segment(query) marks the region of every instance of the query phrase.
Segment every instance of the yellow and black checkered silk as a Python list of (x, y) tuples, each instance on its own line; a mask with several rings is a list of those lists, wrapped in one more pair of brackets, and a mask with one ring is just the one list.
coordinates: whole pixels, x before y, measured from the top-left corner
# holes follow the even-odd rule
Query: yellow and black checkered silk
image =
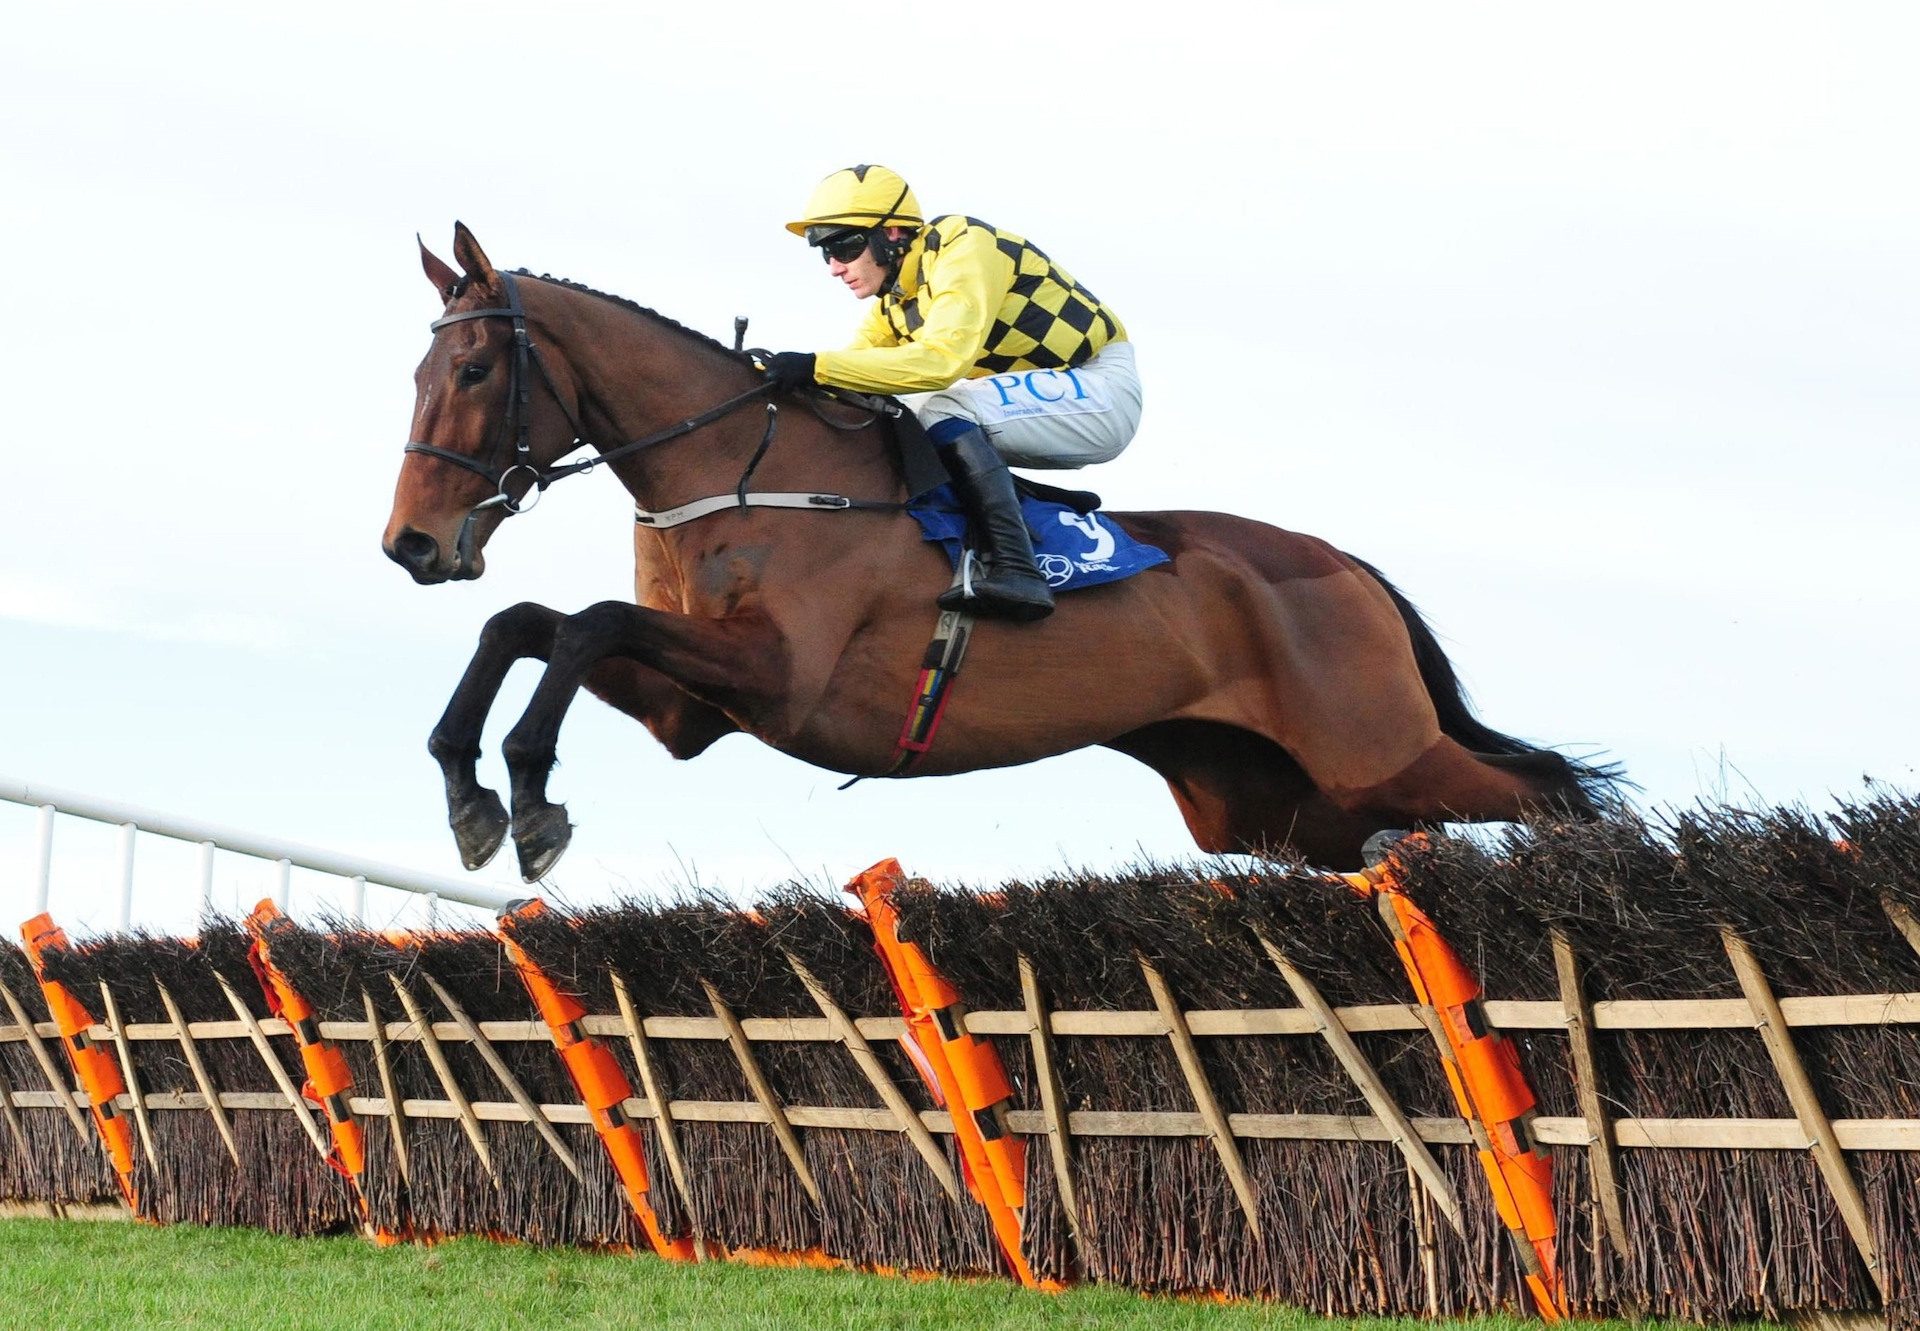
[(1092, 294), (1028, 241), (971, 217), (948, 215), (937, 218), (919, 232), (902, 260), (896, 284), (878, 298), (848, 349), (818, 353), (815, 374), (819, 382), (872, 392), (905, 393), (939, 390), (961, 379), (1023, 370), (1077, 367), (1126, 334), (1118, 319)]

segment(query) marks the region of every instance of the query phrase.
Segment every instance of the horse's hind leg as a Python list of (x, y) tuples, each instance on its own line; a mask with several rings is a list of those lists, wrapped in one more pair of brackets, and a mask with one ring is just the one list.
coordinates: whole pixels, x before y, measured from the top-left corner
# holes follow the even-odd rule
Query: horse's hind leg
[(497, 794), (478, 782), (477, 767), (484, 724), (508, 671), (522, 658), (546, 659), (562, 617), (557, 611), (525, 601), (492, 616), (482, 630), (476, 651), (429, 740), (428, 748), (442, 770), (452, 830), (465, 868), (475, 871), (488, 863), (504, 841), (509, 825), (508, 812)]
[(1474, 754), (1456, 742), (1443, 736), (1394, 775), (1363, 788), (1332, 788), (1327, 793), (1339, 807), (1372, 820), (1377, 828), (1441, 822), (1523, 821), (1544, 812), (1561, 811), (1592, 816), (1593, 810), (1564, 759), (1553, 753), (1490, 756)]
[(1363, 842), (1380, 827), (1377, 821), (1339, 807), (1319, 792), (1296, 760), (1271, 740), (1238, 727), (1199, 721), (1168, 721), (1147, 726), (1109, 741), (1107, 746), (1145, 763), (1164, 778), (1199, 849), (1211, 853), (1291, 851), (1312, 864), (1333, 869), (1359, 868)]
[[(663, 612), (625, 602), (607, 601), (558, 622), (547, 655), (548, 666), (523, 716), (504, 739), (503, 748), (512, 783), (512, 830), (523, 878), (533, 882), (550, 870), (569, 844), (572, 831), (564, 807), (549, 800), (545, 786), (556, 757), (559, 730), (573, 699), (594, 668), (611, 659), (631, 660), (649, 668), (711, 709), (720, 709), (727, 701), (772, 697), (785, 677), (786, 652), (776, 630), (767, 621), (747, 618), (707, 619)], [(717, 735), (720, 731), (707, 723), (699, 728)]]

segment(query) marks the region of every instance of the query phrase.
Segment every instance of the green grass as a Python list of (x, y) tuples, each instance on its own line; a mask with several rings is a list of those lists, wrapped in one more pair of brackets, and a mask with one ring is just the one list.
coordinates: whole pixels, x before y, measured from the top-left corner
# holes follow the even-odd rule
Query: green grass
[[(1156, 1331), (1238, 1331), (1252, 1327), (1323, 1331), (1338, 1327), (1412, 1327), (1411, 1322), (1336, 1322), (1269, 1305), (1223, 1305), (1139, 1296), (1117, 1289), (1083, 1288), (1048, 1296), (994, 1281), (911, 1281), (843, 1272), (766, 1269), (727, 1264), (680, 1265), (640, 1256), (532, 1249), (463, 1238), (432, 1247), (377, 1247), (357, 1238), (285, 1239), (254, 1231), (17, 1219), (0, 1221), (0, 1323), (72, 1331), (88, 1328), (233, 1328), (248, 1331), (374, 1331), (385, 1328), (488, 1329), (793, 1327), (798, 1328), (1152, 1328)], [(1483, 1319), (1470, 1324), (1479, 1331), (1517, 1331), (1540, 1325), (1524, 1319)]]

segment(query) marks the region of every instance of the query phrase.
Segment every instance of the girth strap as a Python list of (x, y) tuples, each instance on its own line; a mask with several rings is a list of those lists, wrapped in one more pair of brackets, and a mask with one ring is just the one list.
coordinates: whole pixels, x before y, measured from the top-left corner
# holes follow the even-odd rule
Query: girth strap
[(653, 529), (664, 529), (680, 525), (729, 508), (762, 507), (840, 511), (852, 509), (900, 509), (905, 506), (899, 502), (855, 499), (843, 495), (819, 492), (750, 492), (710, 496), (663, 510), (653, 511), (635, 508), (635, 523)]
[[(932, 747), (969, 644), (974, 621), (973, 614), (964, 610), (941, 611), (931, 640), (924, 654), (912, 697), (888, 768), (876, 775), (884, 779), (911, 775), (912, 770)], [(843, 791), (869, 777), (859, 774), (837, 788)], [(971, 559), (970, 551), (962, 560), (963, 570)]]

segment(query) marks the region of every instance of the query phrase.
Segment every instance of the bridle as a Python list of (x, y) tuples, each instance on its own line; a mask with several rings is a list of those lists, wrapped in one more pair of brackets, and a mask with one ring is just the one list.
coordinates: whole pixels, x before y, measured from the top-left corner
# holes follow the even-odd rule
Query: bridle
[[(572, 429), (574, 441), (561, 455), (589, 442), (582, 424), (559, 391), (538, 346), (531, 340), (515, 274), (499, 271), (507, 305), (447, 314), (429, 324), (435, 334), (449, 325), (477, 319), (502, 318), (512, 320), (512, 356), (509, 368), (507, 411), (485, 460), (421, 440), (408, 441), (403, 451), (431, 457), (479, 475), (493, 486), (496, 494), (474, 506), (463, 521), (457, 543), (458, 568), (471, 568), (475, 554), (474, 527), (481, 514), (496, 507), (513, 516), (532, 509), (546, 489), (560, 479), (589, 471), (620, 458), (691, 434), (774, 391), (773, 384), (761, 383), (679, 423), (572, 463), (542, 468), (533, 458), (531, 448), (532, 374), (537, 374)], [(778, 404), (767, 402), (765, 433), (740, 482), (740, 492), (772, 442), (778, 415)], [(523, 472), (527, 486), (516, 499), (511, 488)]]

